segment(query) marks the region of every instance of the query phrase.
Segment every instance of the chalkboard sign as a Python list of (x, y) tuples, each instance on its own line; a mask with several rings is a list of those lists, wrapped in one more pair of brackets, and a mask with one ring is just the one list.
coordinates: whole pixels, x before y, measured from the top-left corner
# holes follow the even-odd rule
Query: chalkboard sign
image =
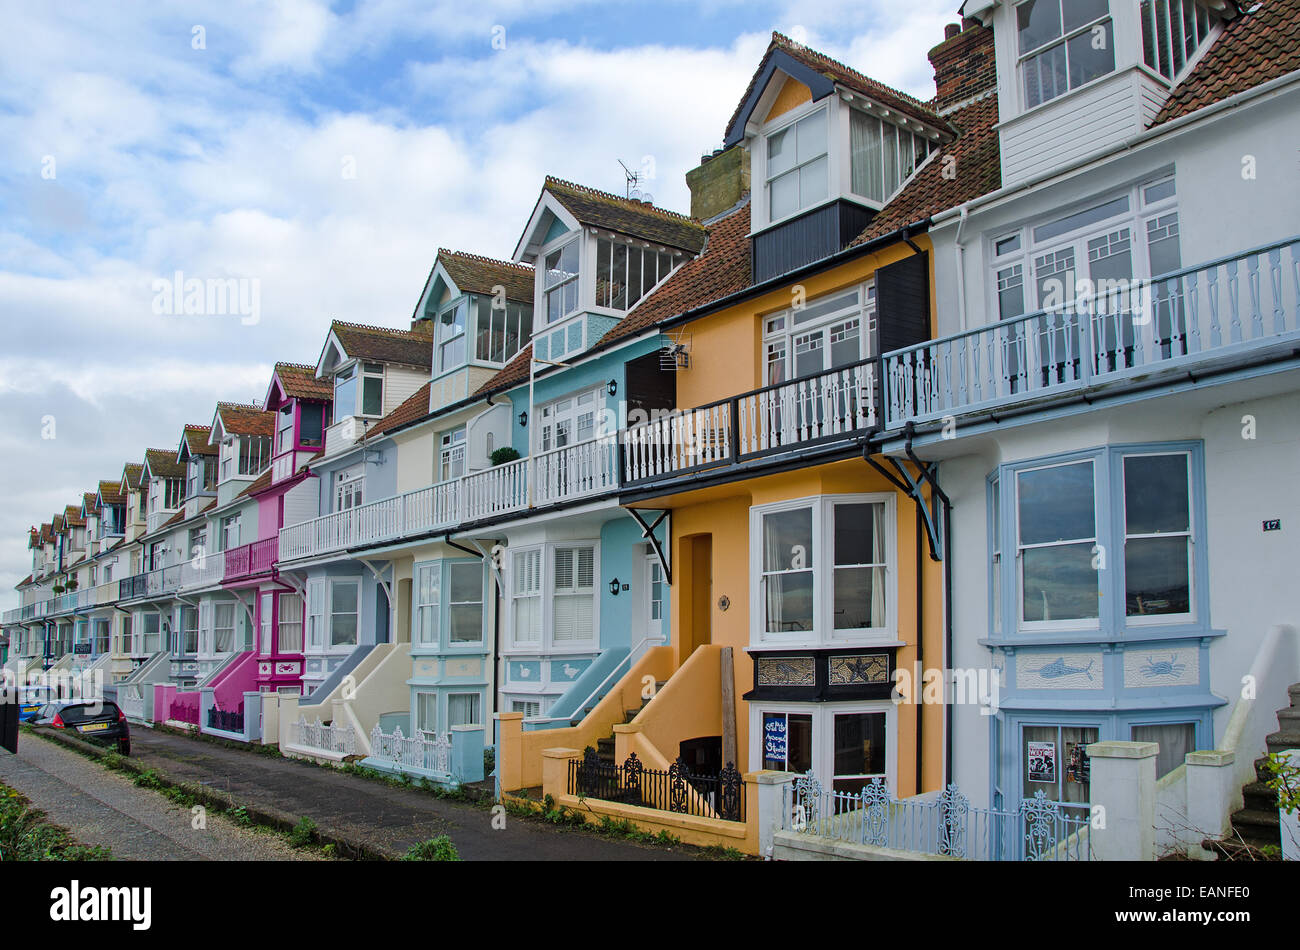
[(786, 760), (787, 756), (787, 720), (785, 715), (766, 715), (764, 723), (764, 759)]

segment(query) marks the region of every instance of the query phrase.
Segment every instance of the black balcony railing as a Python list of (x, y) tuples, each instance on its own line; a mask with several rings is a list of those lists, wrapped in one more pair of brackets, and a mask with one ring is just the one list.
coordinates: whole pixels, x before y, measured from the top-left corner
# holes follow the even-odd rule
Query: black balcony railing
[(588, 747), (582, 760), (570, 760), (568, 790), (573, 795), (682, 814), (745, 822), (746, 785), (731, 762), (717, 774), (692, 773), (680, 758), (666, 771), (645, 768), (634, 752), (620, 766), (600, 759), (595, 749)]
[(209, 710), (208, 717), (208, 726), (215, 729), (242, 734), (244, 730), (244, 711), (226, 711), (214, 707)]

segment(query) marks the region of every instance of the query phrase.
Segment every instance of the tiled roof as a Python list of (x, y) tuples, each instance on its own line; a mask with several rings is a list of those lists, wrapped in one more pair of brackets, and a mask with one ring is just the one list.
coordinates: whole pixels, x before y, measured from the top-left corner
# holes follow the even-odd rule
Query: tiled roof
[(83, 494), (83, 509), (89, 513), (97, 512), (98, 507), (98, 492), (88, 492)]
[(747, 199), (729, 214), (710, 225), (708, 241), (701, 255), (686, 262), (649, 296), (639, 303), (629, 314), (602, 337), (600, 343), (608, 343), (647, 328), (659, 322), (744, 289), (751, 284), (751, 260), (749, 239), (750, 209)]
[(217, 455), (219, 451), (217, 447), (209, 445), (211, 426), (193, 425), (185, 425), (183, 433), (183, 440), (191, 455)]
[(999, 138), (997, 131), (998, 107), (996, 94), (990, 94), (967, 106), (949, 113), (948, 121), (960, 131), (955, 140), (942, 148), (885, 207), (849, 246), (854, 246), (884, 235), (980, 196), (996, 190), (1001, 186)]
[(271, 437), (275, 433), (275, 413), (265, 411), (258, 405), (218, 402), (217, 413), (221, 419), (222, 427), (228, 435)]
[(705, 228), (695, 219), (645, 203), (548, 176), (544, 186), (580, 224), (603, 228), (697, 254), (705, 239)]
[(1190, 113), (1241, 92), (1300, 69), (1300, 0), (1264, 0), (1254, 4), (1241, 4), (1249, 10), (1228, 22), (1223, 32), (1183, 81), (1175, 88), (1152, 122), (1156, 125)]
[(126, 500), (125, 494), (122, 489), (122, 484), (118, 481), (100, 481), (98, 487), (98, 495), (105, 504), (114, 505), (124, 504)]
[(473, 395), (485, 395), (508, 388), (521, 381), (526, 381), (529, 377), (530, 364), (532, 353), (532, 343), (526, 346), (504, 367), (476, 391)]
[(317, 379), (315, 366), (309, 366), (284, 362), (275, 364), (275, 372), (286, 395), (291, 398), (328, 401), (333, 399), (333, 385), (327, 380)]
[(432, 323), (427, 321), (417, 324), (414, 329), (407, 331), (334, 321), (331, 325), (331, 330), (350, 358), (401, 363), (428, 369), (432, 368)]
[(263, 473), (236, 496), (238, 498), (247, 497), (264, 490), (272, 484), (273, 468), (268, 468)]
[(70, 505), (65, 507), (63, 516), (64, 524), (69, 527), (85, 527), (85, 522), (80, 513), (81, 507)]
[(820, 74), (883, 105), (930, 126), (941, 129), (945, 128), (945, 121), (926, 104), (903, 92), (888, 86), (799, 43), (774, 30), (768, 49), (726, 127), (725, 136), (730, 134), (762, 75), (769, 56), (774, 49), (779, 49)]
[(422, 387), (366, 432), (364, 439), (369, 442), (382, 434), (417, 420), (429, 414), (431, 386), (432, 382), (426, 382)]
[(25, 579), (15, 586), (21, 588), (27, 586), (31, 584), (34, 576), (29, 574)]
[(531, 265), (497, 260), (473, 254), (439, 248), (437, 260), (460, 291), (492, 295), (495, 286), (504, 286), (507, 299), (532, 304), (534, 294), (534, 270)]
[(127, 490), (138, 490), (143, 472), (143, 465), (139, 463), (126, 463), (123, 472)]
[(174, 451), (158, 449), (147, 449), (145, 459), (147, 465), (153, 477), (172, 478), (184, 478), (186, 474), (185, 466), (176, 461), (176, 455)]
[(52, 543), (54, 538), (54, 528), (52, 523), (42, 523), (40, 530), (39, 540), (43, 544)]

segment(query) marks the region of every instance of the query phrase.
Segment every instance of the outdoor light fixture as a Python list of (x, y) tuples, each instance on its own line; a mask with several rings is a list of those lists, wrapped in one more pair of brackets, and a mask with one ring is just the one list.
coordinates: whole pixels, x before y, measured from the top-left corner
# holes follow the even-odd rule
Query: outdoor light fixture
[(620, 583), (617, 577), (611, 580), (609, 586), (610, 592), (612, 596), (617, 596), (620, 589)]
[(527, 411), (521, 411), (518, 417), (518, 422), (521, 427), (526, 427), (528, 418), (528, 414)]
[(616, 395), (618, 387), (617, 380), (615, 379), (611, 379), (608, 384), (608, 392), (611, 397)]

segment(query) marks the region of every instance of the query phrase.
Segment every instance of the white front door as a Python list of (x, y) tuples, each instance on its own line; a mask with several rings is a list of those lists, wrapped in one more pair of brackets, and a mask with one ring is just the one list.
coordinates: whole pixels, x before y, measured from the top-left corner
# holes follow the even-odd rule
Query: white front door
[(652, 555), (645, 559), (644, 581), (645, 599), (644, 607), (645, 629), (644, 637), (649, 641), (664, 642), (665, 618), (668, 607), (668, 587), (665, 583), (662, 568), (657, 557)]

